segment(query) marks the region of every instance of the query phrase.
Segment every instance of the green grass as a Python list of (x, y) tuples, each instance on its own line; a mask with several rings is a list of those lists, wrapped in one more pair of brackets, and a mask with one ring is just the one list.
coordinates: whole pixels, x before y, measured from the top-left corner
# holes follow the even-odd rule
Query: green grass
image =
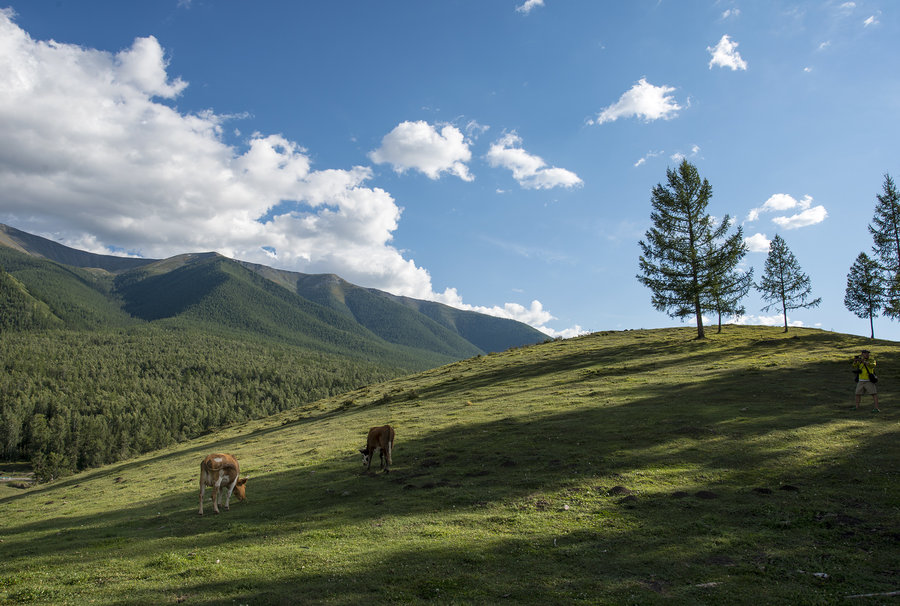
[[(603, 333), (480, 357), (294, 409), (267, 419), (229, 428), (176, 447), (25, 490), (2, 487), (0, 500), (0, 603), (73, 604), (361, 604), (365, 603), (518, 604), (845, 604), (847, 596), (900, 590), (900, 485), (898, 475), (900, 411), (892, 392), (900, 382), (900, 344), (810, 330), (727, 326), (724, 333), (696, 342), (691, 328)], [(197, 478), (200, 459), (211, 451), (233, 452), (249, 477), (247, 500), (218, 515), (197, 516)], [(853, 410), (849, 358), (865, 345), (878, 358), (883, 413)], [(393, 473), (363, 475), (357, 451), (369, 426), (388, 422), (397, 430)], [(884, 603), (883, 597), (853, 599), (850, 604)]]

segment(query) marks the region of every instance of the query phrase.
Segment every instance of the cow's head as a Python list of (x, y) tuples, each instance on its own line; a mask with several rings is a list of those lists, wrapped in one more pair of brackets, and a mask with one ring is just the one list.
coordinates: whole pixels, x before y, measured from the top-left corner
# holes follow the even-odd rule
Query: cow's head
[(247, 476), (242, 478), (239, 478), (235, 485), (233, 493), (240, 501), (244, 501), (246, 498), (246, 484), (248, 480)]
[(362, 454), (363, 465), (365, 466), (369, 464), (371, 454), (368, 449), (360, 449), (359, 453), (363, 453)]

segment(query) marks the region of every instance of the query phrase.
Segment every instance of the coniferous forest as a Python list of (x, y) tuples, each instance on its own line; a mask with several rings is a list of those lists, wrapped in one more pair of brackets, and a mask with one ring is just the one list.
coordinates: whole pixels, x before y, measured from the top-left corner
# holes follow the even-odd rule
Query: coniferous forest
[(396, 375), (396, 368), (270, 343), (231, 340), (190, 330), (144, 328), (128, 330), (92, 332), (59, 330), (13, 333), (5, 332), (0, 342), (0, 403), (0, 457), (6, 460), (30, 459), (38, 477), (43, 479), (115, 461), (199, 435), (221, 426), (263, 416)]

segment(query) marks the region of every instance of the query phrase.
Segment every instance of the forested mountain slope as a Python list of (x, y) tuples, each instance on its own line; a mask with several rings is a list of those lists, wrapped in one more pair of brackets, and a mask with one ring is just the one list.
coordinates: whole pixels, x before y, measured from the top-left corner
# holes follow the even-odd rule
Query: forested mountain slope
[[(29, 264), (32, 278), (21, 281), (36, 299), (59, 298), (83, 288), (74, 286), (76, 282), (105, 296), (109, 301), (73, 301), (74, 307), (117, 308), (147, 322), (188, 314), (192, 320), (259, 331), (267, 337), (285, 338), (296, 343), (297, 339), (280, 333), (311, 331), (305, 341), (321, 339), (333, 343), (334, 337), (321, 323), (339, 331), (363, 332), (393, 344), (453, 358), (459, 358), (545, 341), (546, 335), (523, 323), (452, 308), (441, 304), (391, 295), (381, 291), (355, 286), (334, 275), (309, 275), (231, 260), (214, 253), (188, 253), (162, 260), (124, 258), (83, 252), (0, 224), (0, 268), (17, 277)], [(58, 278), (47, 280), (47, 276), (67, 272), (72, 281), (64, 287)], [(36, 261), (40, 260), (61, 265), (57, 270)], [(31, 263), (19, 257), (15, 253), (31, 257)], [(299, 313), (304, 319), (284, 319)], [(44, 275), (33, 275), (39, 266)], [(104, 309), (101, 315), (117, 315)], [(251, 278), (250, 272), (266, 280)]]

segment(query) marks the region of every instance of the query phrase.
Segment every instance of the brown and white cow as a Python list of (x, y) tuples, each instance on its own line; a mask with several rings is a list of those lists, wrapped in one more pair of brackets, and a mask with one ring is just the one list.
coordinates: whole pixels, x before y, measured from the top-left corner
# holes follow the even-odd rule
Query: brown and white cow
[(377, 450), (379, 451), (381, 463), (381, 467), (387, 474), (390, 470), (390, 466), (392, 463), (392, 451), (395, 434), (393, 427), (388, 425), (377, 427), (373, 427), (368, 431), (366, 448), (360, 450), (363, 456), (363, 463), (367, 472), (370, 467), (372, 458)]
[(213, 486), (213, 509), (215, 513), (219, 513), (218, 507), (222, 496), (219, 489), (225, 492), (224, 509), (229, 511), (229, 504), (231, 495), (234, 491), (238, 499), (242, 501), (246, 499), (246, 490), (245, 486), (248, 478), (239, 478), (240, 470), (237, 459), (231, 454), (214, 453), (206, 456), (201, 463), (200, 484), (200, 495), (199, 514), (203, 516), (203, 504), (206, 486)]

